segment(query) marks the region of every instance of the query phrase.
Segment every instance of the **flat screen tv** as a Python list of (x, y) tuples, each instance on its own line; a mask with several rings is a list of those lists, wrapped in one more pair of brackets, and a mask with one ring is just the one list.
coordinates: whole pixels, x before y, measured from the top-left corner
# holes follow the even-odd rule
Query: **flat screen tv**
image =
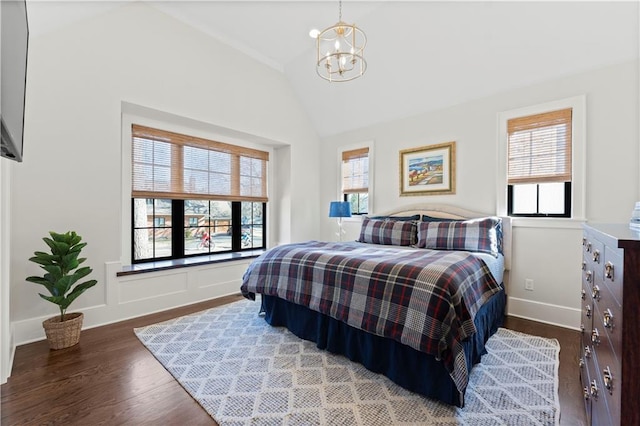
[(28, 27), (26, 0), (0, 0), (0, 7), (0, 73), (0, 110), (1, 132), (1, 156), (13, 160), (21, 162), (23, 158), (23, 141), (25, 98), (29, 32)]

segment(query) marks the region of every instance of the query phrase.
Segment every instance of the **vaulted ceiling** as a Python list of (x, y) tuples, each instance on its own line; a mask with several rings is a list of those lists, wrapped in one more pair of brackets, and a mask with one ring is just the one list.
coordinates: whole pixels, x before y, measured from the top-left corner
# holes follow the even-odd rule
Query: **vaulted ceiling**
[[(638, 58), (640, 10), (637, 2), (590, 1), (546, 2), (498, 1), (493, 2), (429, 1), (344, 1), (342, 7), (343, 21), (357, 25), (365, 31), (368, 39), (365, 55), (369, 68), (362, 78), (347, 83), (330, 83), (318, 77), (315, 70), (315, 42), (308, 34), (312, 28), (323, 29), (338, 21), (338, 1), (161, 1), (146, 1), (146, 3), (243, 52), (283, 73), (290, 83), (320, 136), (327, 136), (370, 125), (443, 108), (514, 88)], [(28, 0), (31, 37), (39, 37), (63, 25), (119, 7), (129, 2)]]

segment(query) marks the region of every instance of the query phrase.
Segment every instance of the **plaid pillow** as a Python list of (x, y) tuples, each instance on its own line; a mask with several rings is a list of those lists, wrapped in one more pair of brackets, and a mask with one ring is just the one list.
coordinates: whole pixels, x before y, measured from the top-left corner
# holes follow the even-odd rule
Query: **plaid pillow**
[(371, 219), (364, 217), (362, 223), (360, 236), (357, 241), (365, 243), (406, 246), (410, 246), (416, 242), (417, 227), (415, 221), (405, 221), (387, 220)]
[(501, 247), (499, 243), (499, 238), (501, 227), (501, 219), (497, 217), (488, 217), (488, 218), (460, 221), (421, 222), (418, 227), (418, 241), (417, 246), (423, 248), (450, 250), (458, 250), (489, 253), (496, 256), (501, 252)]

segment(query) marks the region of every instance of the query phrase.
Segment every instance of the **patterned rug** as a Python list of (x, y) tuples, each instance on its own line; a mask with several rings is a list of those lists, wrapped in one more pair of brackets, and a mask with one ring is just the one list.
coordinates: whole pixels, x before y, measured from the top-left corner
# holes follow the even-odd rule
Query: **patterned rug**
[(320, 350), (313, 343), (302, 340), (283, 328), (270, 327), (258, 313), (260, 303), (243, 300), (205, 311), (134, 330), (138, 338), (189, 393), (221, 426), (240, 425), (361, 425), (557, 425), (559, 421), (558, 382), (559, 346), (557, 341), (516, 332), (501, 328), (487, 343), (488, 352), (472, 370), (463, 409), (440, 403), (405, 390), (381, 375), (374, 373), (344, 357)]

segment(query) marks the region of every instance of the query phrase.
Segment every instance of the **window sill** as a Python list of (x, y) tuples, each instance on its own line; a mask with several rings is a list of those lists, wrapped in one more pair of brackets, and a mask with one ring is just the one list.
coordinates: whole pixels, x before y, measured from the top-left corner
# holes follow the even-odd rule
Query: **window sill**
[(116, 273), (118, 277), (145, 273), (176, 269), (186, 267), (197, 266), (256, 258), (267, 250), (261, 249), (238, 252), (226, 253), (192, 257), (181, 259), (159, 261), (133, 264), (123, 267), (122, 270)]
[(359, 214), (357, 215), (353, 215), (349, 217), (343, 218), (343, 222), (361, 222), (363, 217), (365, 217), (369, 214)]
[(576, 229), (581, 229), (583, 224), (586, 222), (586, 219), (574, 218), (548, 218), (540, 217), (542, 218), (520, 217), (511, 217), (511, 221), (512, 227), (533, 228), (553, 228)]

